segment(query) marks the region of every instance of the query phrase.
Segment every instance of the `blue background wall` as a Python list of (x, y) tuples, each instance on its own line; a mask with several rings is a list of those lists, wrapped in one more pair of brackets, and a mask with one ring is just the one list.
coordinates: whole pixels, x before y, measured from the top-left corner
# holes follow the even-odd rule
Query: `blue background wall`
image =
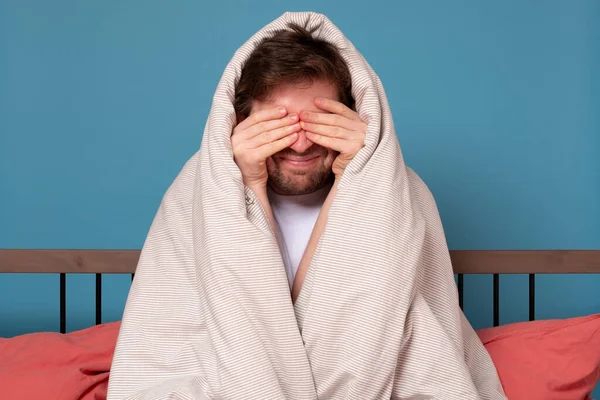
[[(287, 10), (311, 10), (325, 13), (345, 32), (376, 70), (386, 87), (403, 149), (409, 165), (423, 177), (437, 199), (451, 249), (600, 249), (600, 3), (594, 0), (481, 2), (383, 1), (292, 1), (118, 1), (108, 2), (0, 0), (0, 248), (140, 248), (162, 196), (186, 160), (197, 150), (217, 80), (234, 51), (254, 32)], [(0, 337), (40, 330), (58, 330), (58, 276), (0, 276)], [(538, 277), (537, 312), (540, 318), (566, 317), (600, 312), (600, 276)], [(79, 329), (93, 324), (94, 281), (92, 276), (68, 277), (68, 330)], [(466, 277), (466, 313), (476, 328), (492, 325), (492, 277)], [(526, 276), (501, 277), (501, 323), (527, 319), (527, 281)], [(129, 285), (129, 277), (107, 276), (103, 287), (104, 321), (120, 320)]]

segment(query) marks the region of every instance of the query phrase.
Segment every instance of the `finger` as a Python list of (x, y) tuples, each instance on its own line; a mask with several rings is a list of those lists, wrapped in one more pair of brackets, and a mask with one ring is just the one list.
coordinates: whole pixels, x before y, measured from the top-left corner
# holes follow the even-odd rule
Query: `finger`
[(340, 115), (352, 120), (361, 121), (360, 116), (354, 111), (342, 103), (334, 100), (322, 97), (316, 97), (314, 102), (316, 106), (320, 109), (327, 111), (331, 113)]
[(246, 139), (251, 139), (260, 136), (264, 133), (277, 129), (291, 125), (298, 122), (299, 116), (295, 113), (291, 113), (284, 117), (279, 119), (264, 121), (256, 124), (247, 129), (243, 134)]
[(299, 123), (295, 123), (297, 124), (289, 125), (265, 132), (257, 136), (251, 140), (249, 148), (257, 148), (259, 147), (280, 139), (295, 132), (298, 132), (301, 128)]
[(302, 111), (300, 115), (300, 120), (307, 122), (335, 126), (339, 126), (346, 129), (351, 130), (358, 130), (360, 124), (362, 124), (362, 121), (357, 121), (338, 114), (323, 113), (317, 112)]
[(337, 138), (329, 137), (306, 131), (305, 133), (307, 137), (310, 141), (319, 145), (341, 153), (346, 153), (349, 142), (348, 140), (341, 139)]
[(278, 140), (272, 141), (254, 150), (257, 151), (261, 159), (266, 159), (271, 156), (280, 151), (294, 144), (298, 138), (298, 134), (299, 133), (295, 132)]
[(259, 122), (243, 130), (243, 126), (236, 128), (237, 133), (235, 134), (239, 135), (242, 140), (248, 140), (254, 138), (263, 133), (269, 131), (292, 124), (298, 121), (299, 117), (297, 113), (291, 113), (281, 118), (263, 121)]
[(333, 138), (348, 139), (352, 138), (354, 132), (343, 128), (338, 126), (324, 125), (300, 121), (300, 127), (306, 131)]
[(283, 107), (272, 107), (274, 108), (265, 109), (251, 114), (245, 119), (237, 125), (238, 130), (245, 130), (252, 126), (264, 121), (278, 119), (283, 117), (287, 114), (287, 110)]

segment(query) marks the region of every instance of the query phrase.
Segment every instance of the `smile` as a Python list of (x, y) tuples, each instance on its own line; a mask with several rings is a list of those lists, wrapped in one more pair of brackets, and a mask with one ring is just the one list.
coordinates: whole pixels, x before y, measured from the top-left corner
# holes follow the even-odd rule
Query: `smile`
[(318, 158), (318, 156), (312, 156), (314, 157), (302, 158), (283, 158), (285, 157), (280, 158), (281, 162), (297, 167), (303, 167), (308, 166), (314, 163)]

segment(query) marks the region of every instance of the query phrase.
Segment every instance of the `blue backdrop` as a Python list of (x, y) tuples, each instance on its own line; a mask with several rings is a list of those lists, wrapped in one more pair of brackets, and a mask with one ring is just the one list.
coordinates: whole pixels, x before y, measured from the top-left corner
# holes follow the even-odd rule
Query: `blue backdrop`
[[(477, 1), (322, 1), (185, 1), (169, 2), (142, 0), (101, 2), (22, 0), (0, 0), (0, 248), (140, 248), (162, 196), (186, 160), (198, 149), (215, 87), (233, 52), (257, 30), (286, 11), (315, 11), (325, 13), (345, 32), (378, 73), (386, 87), (406, 161), (425, 180), (436, 197), (451, 249), (600, 249), (600, 3), (594, 0), (481, 2)], [(0, 276), (0, 337), (40, 330), (58, 330), (58, 276)], [(537, 278), (537, 317), (544, 318), (577, 316), (600, 311), (600, 276), (554, 276)], [(94, 324), (94, 281), (92, 276), (70, 276), (67, 281), (68, 331)], [(492, 325), (492, 277), (466, 277), (465, 311), (476, 329)], [(527, 276), (501, 277), (501, 324), (527, 319)], [(120, 319), (129, 286), (129, 277), (107, 276), (103, 288), (104, 322)]]

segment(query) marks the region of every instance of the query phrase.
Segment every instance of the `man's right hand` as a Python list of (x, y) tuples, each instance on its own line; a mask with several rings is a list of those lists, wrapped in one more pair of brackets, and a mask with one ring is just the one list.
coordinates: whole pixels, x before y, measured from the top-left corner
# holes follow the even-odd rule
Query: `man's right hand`
[(262, 110), (252, 114), (235, 127), (231, 138), (234, 160), (242, 173), (244, 184), (253, 189), (266, 187), (268, 176), (266, 164), (266, 160), (274, 154), (294, 144), (298, 137), (297, 132), (301, 130), (298, 115), (294, 113), (288, 115), (285, 107), (277, 107), (269, 109)]

